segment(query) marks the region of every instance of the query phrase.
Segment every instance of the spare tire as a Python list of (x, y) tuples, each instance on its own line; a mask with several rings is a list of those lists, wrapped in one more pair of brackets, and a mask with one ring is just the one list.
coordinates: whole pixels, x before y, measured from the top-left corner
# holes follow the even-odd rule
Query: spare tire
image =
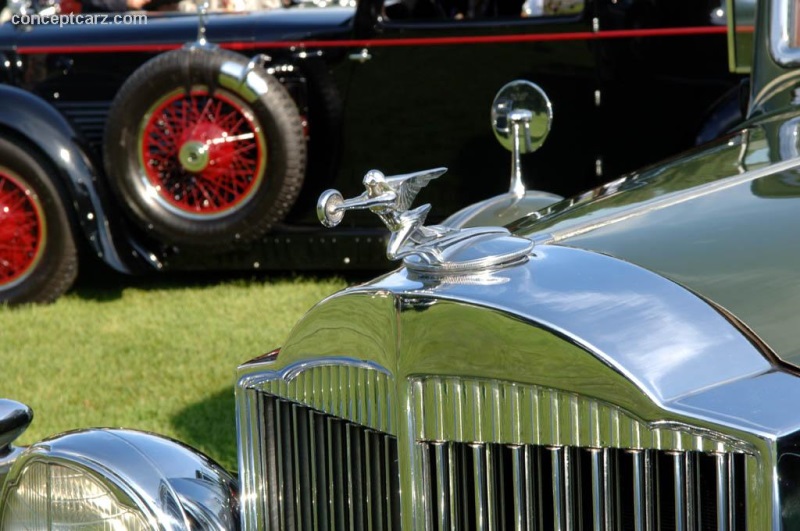
[(141, 66), (123, 85), (112, 104), (105, 132), (104, 161), (112, 188), (136, 221), (163, 241), (180, 246), (226, 247), (258, 238), (284, 217), (296, 199), (304, 179), (306, 159), (306, 145), (301, 118), (294, 102), (284, 87), (260, 67), (253, 67), (243, 55), (218, 49), (186, 48), (161, 54)]

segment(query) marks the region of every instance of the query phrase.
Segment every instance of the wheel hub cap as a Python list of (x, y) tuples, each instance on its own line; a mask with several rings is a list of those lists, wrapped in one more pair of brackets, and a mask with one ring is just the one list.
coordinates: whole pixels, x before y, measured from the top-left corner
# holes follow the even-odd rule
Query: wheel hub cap
[(188, 141), (183, 144), (179, 153), (179, 160), (184, 169), (190, 172), (195, 173), (202, 171), (208, 166), (209, 160), (208, 150), (203, 142), (196, 141)]

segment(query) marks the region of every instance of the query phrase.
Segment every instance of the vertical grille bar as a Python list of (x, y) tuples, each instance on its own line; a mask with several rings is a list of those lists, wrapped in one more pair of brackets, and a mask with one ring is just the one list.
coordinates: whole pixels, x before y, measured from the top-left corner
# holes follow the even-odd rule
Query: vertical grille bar
[(363, 493), (365, 512), (365, 527), (368, 531), (372, 531), (377, 524), (373, 522), (373, 517), (372, 506), (377, 505), (373, 497), (373, 491), (372, 479), (373, 475), (372, 464), (372, 455), (373, 451), (372, 442), (370, 438), (370, 432), (363, 430), (358, 434), (362, 439), (363, 462), (364, 474), (364, 489)]
[(486, 465), (486, 495), (487, 521), (486, 528), (490, 531), (496, 531), (497, 527), (498, 509), (498, 504), (502, 497), (500, 491), (503, 483), (496, 481), (498, 472), (496, 465), (493, 445), (484, 445), (484, 454)]
[(716, 476), (716, 501), (717, 531), (727, 531), (731, 528), (729, 502), (730, 491), (728, 479), (728, 473), (729, 469), (728, 462), (728, 456), (725, 454), (715, 454)]
[(348, 466), (346, 472), (348, 480), (348, 505), (351, 528), (360, 530), (364, 529), (364, 508), (363, 489), (362, 452), (361, 439), (358, 427), (348, 422), (345, 426), (345, 436), (347, 452), (347, 462)]
[(683, 454), (685, 471), (685, 481), (684, 485), (685, 495), (685, 509), (686, 531), (695, 531), (697, 527), (700, 514), (696, 509), (696, 505), (698, 493), (696, 488), (698, 484), (696, 455), (692, 452), (687, 452)]
[(539, 497), (541, 490), (536, 488), (539, 476), (540, 464), (537, 458), (538, 454), (537, 450), (530, 446), (525, 446), (524, 451), (524, 460), (526, 501), (527, 511), (525, 520), (527, 521), (527, 529), (532, 531), (538, 529), (538, 520), (541, 505), (539, 502)]
[(525, 449), (521, 446), (510, 446), (511, 460), (511, 473), (513, 508), (513, 522), (515, 531), (524, 531), (530, 528), (528, 524), (527, 517), (528, 511), (526, 485), (528, 476), (527, 472), (524, 468), (525, 462)]
[(461, 490), (458, 483), (461, 478), (459, 462), (460, 452), (455, 448), (453, 442), (446, 445), (448, 470), (447, 468), (450, 507), (449, 508), (450, 513), (449, 518), (452, 527), (458, 529), (462, 528), (464, 520), (462, 516), (463, 506), (460, 495)]
[(645, 531), (650, 529), (647, 525), (647, 507), (646, 503), (647, 497), (647, 485), (646, 466), (645, 462), (646, 456), (645, 451), (640, 450), (630, 452), (632, 456), (633, 476), (633, 491), (634, 497), (633, 501), (634, 517), (634, 531)]
[(389, 523), (388, 530), (400, 530), (400, 491), (399, 480), (398, 451), (395, 437), (385, 435), (384, 437), (387, 459), (387, 490), (388, 494), (387, 499), (389, 499), (387, 516)]
[(311, 491), (312, 485), (310, 467), (308, 420), (308, 409), (297, 404), (291, 404), (294, 464), (295, 506), (297, 529), (306, 530), (313, 530), (312, 522)]
[(384, 490), (386, 478), (386, 470), (384, 464), (384, 449), (381, 435), (375, 432), (369, 432), (368, 436), (370, 439), (372, 449), (371, 458), (372, 483), (371, 504), (373, 529), (387, 529), (387, 524), (384, 509), (387, 505), (386, 491)]
[(590, 449), (591, 463), (592, 495), (592, 527), (593, 531), (605, 531), (605, 517), (606, 509), (605, 504), (604, 457), (603, 449)]
[(644, 469), (645, 515), (645, 531), (655, 531), (655, 526), (656, 509), (655, 500), (654, 471), (653, 459), (653, 452), (645, 449), (644, 454)]
[(613, 480), (614, 476), (611, 450), (605, 447), (602, 451), (603, 485), (603, 523), (606, 530), (610, 531), (615, 529), (614, 524), (613, 497), (614, 487)]
[(262, 414), (264, 425), (264, 469), (267, 486), (275, 485), (267, 490), (267, 499), (265, 500), (267, 520), (266, 524), (269, 529), (280, 530), (280, 520), (278, 510), (280, 506), (279, 488), (274, 488), (280, 486), (279, 479), (277, 453), (278, 442), (276, 421), (275, 400), (268, 399), (260, 401), (263, 409)]
[(472, 450), (473, 470), (474, 499), (475, 515), (475, 528), (481, 531), (488, 530), (487, 524), (486, 489), (486, 469), (484, 459), (483, 445), (479, 444), (470, 445)]
[(562, 455), (562, 463), (564, 471), (564, 488), (565, 528), (569, 531), (574, 531), (577, 527), (577, 518), (578, 514), (577, 509), (575, 493), (575, 482), (577, 479), (577, 475), (573, 474), (573, 468), (575, 464), (572, 453), (569, 448), (564, 448)]
[(315, 450), (312, 458), (314, 477), (313, 481), (314, 495), (314, 528), (322, 530), (329, 528), (328, 508), (329, 490), (328, 492), (327, 441), (326, 420), (323, 416), (311, 411), (309, 416), (310, 426), (310, 431), (313, 435), (311, 447)]
[(284, 487), (282, 495), (283, 497), (284, 516), (286, 528), (291, 529), (298, 529), (297, 515), (295, 511), (294, 499), (295, 493), (295, 466), (293, 433), (292, 410), (292, 404), (285, 401), (280, 401), (281, 446), (283, 455), (282, 459), (283, 469), (283, 479)]
[(451, 529), (451, 507), (453, 504), (450, 497), (451, 493), (450, 476), (450, 460), (448, 454), (448, 446), (444, 443), (433, 443), (436, 475), (436, 483), (437, 487), (436, 500), (438, 520), (438, 528), (444, 530)]
[(330, 526), (332, 531), (346, 528), (347, 517), (345, 481), (343, 468), (342, 433), (342, 422), (336, 419), (328, 418), (328, 434), (329, 448), (328, 455), (330, 504)]
[(562, 466), (564, 447), (548, 447), (550, 454), (553, 479), (552, 483), (553, 515), (553, 524), (556, 531), (564, 531), (566, 528), (566, 517), (564, 509), (565, 502), (564, 499), (564, 479)]
[(686, 498), (685, 491), (687, 483), (686, 470), (686, 464), (684, 454), (672, 452), (669, 454), (672, 461), (673, 473), (674, 505), (675, 531), (686, 531)]

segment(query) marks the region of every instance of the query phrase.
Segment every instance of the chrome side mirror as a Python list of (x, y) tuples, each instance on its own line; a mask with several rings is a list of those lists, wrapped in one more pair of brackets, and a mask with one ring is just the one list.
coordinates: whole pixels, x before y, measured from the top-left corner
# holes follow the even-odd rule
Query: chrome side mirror
[(10, 470), (11, 466), (22, 451), (22, 449), (14, 446), (12, 443), (23, 433), (30, 424), (33, 418), (33, 412), (29, 407), (23, 404), (12, 400), (4, 399), (0, 399), (0, 489), (1, 491), (6, 476)]
[(510, 192), (521, 198), (525, 192), (525, 187), (522, 181), (520, 157), (524, 154), (534, 152), (541, 147), (549, 133), (553, 117), (552, 104), (543, 90), (536, 84), (523, 80), (515, 80), (503, 86), (496, 95), (491, 108), (491, 122), (496, 138), (501, 145), (512, 152), (512, 164)]

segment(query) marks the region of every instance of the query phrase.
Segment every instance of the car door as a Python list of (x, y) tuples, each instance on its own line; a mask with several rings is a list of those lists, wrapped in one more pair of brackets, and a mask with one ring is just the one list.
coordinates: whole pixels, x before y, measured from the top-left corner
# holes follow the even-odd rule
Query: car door
[(362, 32), (349, 54), (354, 64), (345, 111), (342, 171), (356, 175), (374, 166), (388, 172), (406, 172), (434, 166), (449, 166), (449, 174), (424, 190), (419, 202), (433, 202), (435, 218), (449, 214), (456, 208), (509, 189), (510, 156), (493, 138), (490, 122), (490, 106), (497, 91), (506, 83), (521, 78), (540, 84), (552, 100), (555, 119), (550, 136), (543, 148), (523, 161), (527, 186), (565, 194), (594, 184), (593, 127), (596, 57), (590, 40), (593, 22), (592, 0), (530, 0), (526, 3), (502, 0), (385, 0), (377, 0), (372, 18), (364, 13), (365, 5), (359, 6)]

